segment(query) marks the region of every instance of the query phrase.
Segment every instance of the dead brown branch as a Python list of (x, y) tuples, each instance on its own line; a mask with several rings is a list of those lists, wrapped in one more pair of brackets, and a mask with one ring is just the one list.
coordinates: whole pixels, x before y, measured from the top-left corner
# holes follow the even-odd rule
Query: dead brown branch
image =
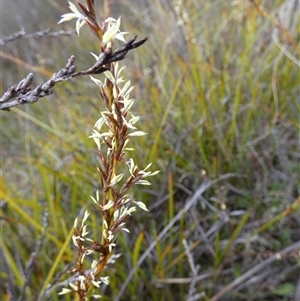
[(52, 32), (48, 29), (43, 30), (28, 34), (26, 34), (26, 31), (22, 27), (19, 31), (12, 34), (8, 36), (6, 36), (0, 39), (0, 46), (2, 46), (9, 42), (13, 41), (19, 38), (32, 39), (32, 38), (36, 39), (44, 37), (49, 37), (68, 36), (73, 35), (77, 32), (75, 30), (67, 31), (63, 30)]
[(91, 67), (86, 70), (75, 73), (76, 68), (74, 64), (75, 60), (75, 56), (71, 56), (66, 66), (57, 72), (47, 81), (38, 85), (36, 88), (32, 89), (30, 87), (33, 81), (33, 74), (29, 73), (26, 78), (22, 79), (19, 83), (9, 88), (0, 99), (0, 110), (8, 110), (13, 107), (23, 104), (36, 102), (43, 97), (53, 93), (53, 88), (56, 83), (70, 79), (74, 77), (85, 75), (98, 74), (105, 72), (107, 69), (106, 65), (110, 63), (122, 60), (126, 57), (127, 52), (140, 46), (147, 41), (148, 37), (146, 37), (136, 42), (137, 35), (114, 52), (108, 51), (101, 53), (96, 63)]

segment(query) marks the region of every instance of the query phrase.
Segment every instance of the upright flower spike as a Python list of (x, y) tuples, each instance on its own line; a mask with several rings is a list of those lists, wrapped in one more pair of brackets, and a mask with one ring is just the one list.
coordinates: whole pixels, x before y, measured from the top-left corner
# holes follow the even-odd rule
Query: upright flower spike
[[(76, 29), (78, 33), (83, 24), (87, 24), (91, 30), (101, 41), (101, 47), (99, 56), (93, 54), (96, 59), (95, 65), (85, 71), (76, 73), (79, 75), (89, 74), (91, 79), (98, 87), (105, 107), (100, 113), (100, 117), (96, 122), (90, 136), (96, 142), (99, 156), (97, 171), (99, 172), (101, 191), (97, 190), (96, 197), (91, 196), (93, 204), (97, 209), (102, 217), (102, 228), (92, 236), (97, 237), (101, 236), (101, 241), (96, 241), (89, 237), (92, 234), (87, 231), (90, 214), (87, 210), (79, 223), (77, 217), (74, 223), (74, 233), (72, 239), (77, 251), (76, 267), (72, 270), (73, 278), (68, 288), (64, 288), (60, 294), (72, 293), (78, 301), (87, 301), (90, 295), (98, 299), (100, 296), (97, 292), (102, 283), (108, 284), (108, 277), (103, 277), (103, 273), (107, 264), (113, 256), (113, 251), (116, 247), (117, 235), (120, 231), (130, 232), (126, 227), (125, 220), (139, 209), (149, 211), (144, 203), (130, 195), (130, 190), (137, 184), (150, 185), (150, 182), (143, 179), (157, 173), (148, 171), (150, 164), (144, 169), (139, 169), (137, 165), (128, 155), (128, 151), (134, 149), (126, 147), (132, 137), (145, 135), (144, 131), (139, 131), (136, 126), (140, 120), (140, 116), (134, 116), (130, 111), (135, 99), (129, 97), (133, 89), (130, 81), (125, 81), (121, 74), (125, 67), (119, 68), (119, 63), (114, 63), (123, 59), (128, 51), (142, 45), (148, 38), (135, 42), (136, 36), (112, 53), (113, 44), (116, 39), (125, 42), (124, 36), (126, 32), (120, 31), (121, 19), (107, 18), (102, 28), (97, 24), (93, 0), (86, 0), (85, 6), (78, 1), (76, 2), (84, 14), (79, 12), (75, 5), (69, 2), (72, 13), (63, 15), (59, 23), (76, 19)], [(96, 74), (104, 72), (104, 79), (96, 79), (90, 74)]]

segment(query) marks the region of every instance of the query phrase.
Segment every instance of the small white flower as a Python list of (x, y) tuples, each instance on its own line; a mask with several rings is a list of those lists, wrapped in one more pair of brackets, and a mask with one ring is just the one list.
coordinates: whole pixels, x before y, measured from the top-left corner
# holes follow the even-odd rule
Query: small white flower
[(124, 147), (126, 147), (130, 140), (128, 139), (126, 139), (124, 143)]
[(132, 148), (123, 148), (124, 151), (134, 151), (136, 149)]
[(93, 137), (93, 139), (95, 143), (97, 146), (98, 150), (102, 149), (101, 148), (101, 143), (99, 138), (95, 137)]
[(136, 131), (132, 133), (127, 134), (129, 135), (127, 136), (143, 136), (148, 134), (142, 131)]
[(124, 66), (119, 69), (119, 65), (118, 61), (115, 65), (114, 74), (115, 72), (115, 77), (117, 80), (117, 84), (124, 82), (123, 77), (120, 76), (122, 72), (125, 68), (127, 66)]
[(123, 176), (122, 172), (121, 174), (117, 175), (116, 175), (112, 178), (110, 182), (110, 186), (112, 186), (119, 182), (122, 178)]
[(61, 295), (66, 294), (72, 292), (72, 290), (71, 289), (63, 288), (61, 292), (58, 293), (58, 295)]
[(103, 297), (101, 295), (97, 295), (93, 294), (92, 297), (95, 299), (99, 299)]
[(114, 238), (114, 234), (113, 236), (112, 231), (108, 231), (108, 237), (107, 238), (110, 243)]
[(83, 228), (81, 236), (83, 237), (87, 235), (89, 232), (87, 232), (87, 225), (84, 225)]
[(104, 137), (113, 137), (112, 131), (111, 133), (110, 131), (108, 132), (100, 133), (97, 131), (93, 129), (92, 134), (88, 137), (91, 138), (100, 138), (102, 139)]
[(98, 203), (96, 199), (92, 196), (90, 196), (95, 204), (98, 205)]
[(133, 203), (134, 203), (140, 208), (145, 211), (149, 211), (144, 203), (140, 201), (133, 201)]
[(121, 256), (123, 255), (121, 254), (111, 254), (113, 255), (109, 258), (108, 263), (113, 264), (116, 262), (116, 258), (117, 259)]
[(146, 169), (142, 170), (138, 172), (139, 175), (143, 175), (143, 178), (156, 175), (157, 174), (161, 171), (159, 170), (152, 172), (148, 171), (150, 172), (145, 172)]
[(146, 185), (151, 185), (151, 183), (149, 181), (145, 180), (141, 180), (143, 179), (139, 180), (139, 181), (135, 183), (138, 184), (143, 185), (148, 186)]
[(88, 217), (90, 213), (86, 210), (82, 221), (82, 226), (84, 224)]
[(118, 20), (116, 20), (112, 18), (108, 18), (104, 21), (108, 24), (108, 27), (104, 35), (103, 34), (102, 42), (105, 44), (111, 43), (116, 39), (120, 40), (124, 42), (125, 42), (124, 35), (128, 33), (126, 32), (120, 32), (119, 27), (120, 29), (121, 19), (119, 16)]
[(110, 200), (109, 200), (106, 205), (105, 205), (101, 208), (104, 210), (108, 210), (114, 205), (114, 201)]
[(102, 117), (99, 118), (96, 122), (94, 126), (94, 128), (95, 128), (99, 131), (100, 131), (103, 125), (106, 124), (107, 124), (108, 120), (107, 116), (111, 114), (111, 112), (105, 111), (101, 112), (100, 113)]
[(135, 116), (131, 114), (132, 116), (132, 117), (129, 121), (129, 123), (134, 124), (140, 120), (140, 116)]
[(97, 84), (98, 86), (103, 87), (104, 86), (102, 82), (98, 79), (97, 79), (94, 77), (90, 75), (91, 80)]
[(77, 247), (79, 247), (78, 242), (77, 244), (77, 239), (79, 239), (79, 237), (74, 235), (72, 235), (73, 244)]
[(129, 87), (131, 83), (130, 79), (129, 81), (127, 81), (119, 93), (119, 96), (124, 96), (130, 93), (134, 87), (132, 87), (128, 90)]
[(113, 94), (114, 98), (117, 98), (118, 96), (118, 91), (116, 85), (113, 85)]
[(93, 260), (92, 265), (91, 263), (91, 268), (94, 269), (95, 269), (98, 263), (98, 260)]
[(99, 288), (101, 283), (101, 281), (91, 281), (94, 286)]
[(109, 276), (105, 277), (100, 277), (100, 279), (105, 285), (109, 285)]
[(127, 198), (123, 200), (122, 203), (124, 205), (132, 201), (131, 200), (130, 198)]
[(124, 123), (127, 127), (128, 128), (134, 130), (137, 128), (135, 127), (134, 127), (130, 121), (131, 120), (127, 121), (122, 115), (122, 118)]
[(86, 254), (87, 256), (95, 253), (95, 251), (93, 250), (88, 250), (85, 252), (85, 256)]
[(70, 10), (74, 13), (68, 13), (61, 16), (62, 17), (58, 24), (68, 21), (69, 21), (75, 18), (75, 19), (79, 19), (76, 22), (76, 31), (79, 36), (79, 34), (80, 28), (85, 24), (85, 20), (88, 19), (83, 15), (82, 15), (74, 4), (70, 2), (68, 2), (69, 4), (69, 6)]
[(105, 71), (104, 74), (106, 77), (107, 78), (113, 83), (115, 82), (115, 78), (111, 72), (109, 71)]
[(125, 112), (128, 112), (134, 103), (135, 100), (133, 99), (129, 99), (129, 97), (125, 96), (122, 102), (124, 103), (124, 108)]
[(85, 284), (86, 280), (85, 276), (81, 275), (78, 277), (78, 279), (80, 282), (80, 287), (83, 291), (85, 288)]
[(120, 209), (116, 209), (118, 210), (115, 210), (113, 214), (114, 220), (115, 221), (117, 221), (120, 215)]
[(150, 168), (152, 164), (152, 162), (148, 164), (144, 169), (145, 172), (148, 168)]
[(77, 226), (78, 218), (75, 218), (74, 224), (73, 227), (76, 228)]
[(130, 176), (135, 176), (133, 175), (134, 171), (136, 171), (138, 167), (134, 162), (132, 158), (130, 158), (129, 161), (126, 162), (126, 164), (127, 164), (129, 168), (129, 173), (132, 175)]
[(124, 217), (128, 215), (128, 209), (125, 207), (124, 207), (120, 210), (121, 212), (120, 218)]
[(122, 224), (121, 222), (118, 226), (119, 228), (123, 228), (121, 227), (125, 226), (126, 223), (124, 222)]
[(129, 209), (124, 207), (122, 210), (122, 212), (120, 218), (124, 217), (128, 215), (131, 215), (131, 213), (136, 211), (136, 207), (134, 206), (130, 208)]
[(95, 53), (91, 52), (89, 53), (94, 57), (97, 62), (98, 60), (100, 55), (97, 56)]
[(128, 213), (130, 216), (132, 212), (136, 212), (137, 211), (135, 206), (132, 207), (128, 209)]
[(69, 285), (73, 290), (74, 291), (78, 291), (78, 286), (72, 283), (69, 283)]
[(101, 138), (101, 137), (100, 133), (96, 130), (95, 131), (93, 128), (92, 133), (88, 138)]
[(85, 251), (85, 254), (84, 252), (81, 258), (81, 261), (79, 262), (83, 263), (85, 256), (87, 255)]
[(111, 253), (112, 252), (112, 248), (116, 246), (116, 244), (114, 243), (110, 243), (108, 247), (109, 247), (109, 252)]

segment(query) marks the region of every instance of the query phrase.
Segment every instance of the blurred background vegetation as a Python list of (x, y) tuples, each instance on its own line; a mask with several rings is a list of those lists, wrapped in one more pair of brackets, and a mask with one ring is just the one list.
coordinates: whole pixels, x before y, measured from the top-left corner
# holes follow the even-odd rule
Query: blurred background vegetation
[[(121, 257), (106, 270), (112, 283), (103, 289), (103, 300), (115, 300), (129, 273), (152, 242), (157, 242), (135, 273), (119, 300), (293, 300), (299, 276), (299, 248), (293, 248), (299, 240), (299, 147), (299, 46), (299, 2), (295, 0), (273, 0), (253, 1), (147, 0), (97, 1), (100, 18), (107, 13), (114, 18), (122, 17), (122, 30), (141, 37), (148, 35), (150, 39), (145, 45), (127, 55), (123, 63), (127, 79), (131, 79), (136, 88), (132, 94), (137, 100), (134, 112), (142, 117), (139, 127), (149, 135), (131, 141), (135, 150), (133, 157), (141, 168), (153, 161), (153, 170), (160, 169), (160, 174), (152, 179), (152, 186), (134, 191), (136, 198), (146, 203), (151, 213), (138, 212), (127, 222), (131, 233), (120, 235), (116, 251)], [(25, 105), (1, 113), (1, 195), (0, 199), (1, 249), (0, 300), (36, 300), (46, 285), (60, 283), (74, 258), (70, 236), (75, 217), (84, 209), (94, 210), (90, 198), (100, 186), (97, 171), (97, 152), (93, 141), (87, 138), (103, 107), (96, 86), (87, 78), (82, 77), (55, 85), (54, 94), (33, 105)], [(37, 85), (65, 66), (70, 55), (75, 55), (78, 70), (86, 69), (95, 62), (89, 51), (97, 53), (97, 44), (87, 28), (83, 28), (80, 35), (18, 39), (1, 46), (1, 94), (32, 71)], [(24, 28), (27, 34), (48, 29), (54, 31), (75, 29), (73, 22), (56, 25), (62, 14), (69, 12), (67, 1), (43, 0), (2, 0), (1, 32), (2, 38)], [(207, 188), (158, 241), (159, 234), (195, 195), (196, 191), (207, 184)], [(90, 232), (100, 236), (99, 220), (91, 219)], [(289, 246), (291, 251), (267, 264), (267, 260)], [(56, 296), (58, 288), (42, 300), (71, 300)], [(42, 221), (46, 211), (48, 226)], [(236, 279), (240, 280), (224, 292)], [(37, 255), (32, 254), (39, 247)]]

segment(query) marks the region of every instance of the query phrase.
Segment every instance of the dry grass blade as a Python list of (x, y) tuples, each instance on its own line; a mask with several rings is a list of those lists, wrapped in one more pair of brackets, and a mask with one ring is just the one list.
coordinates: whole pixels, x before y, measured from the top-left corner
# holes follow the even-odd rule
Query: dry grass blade
[(228, 285), (222, 289), (214, 296), (209, 300), (212, 301), (217, 301), (221, 298), (228, 292), (232, 291), (234, 288), (242, 283), (252, 277), (257, 273), (264, 269), (266, 269), (269, 265), (277, 260), (279, 260), (283, 257), (292, 252), (300, 248), (300, 242), (297, 242), (287, 247), (281, 251), (269, 257), (268, 259), (264, 260), (249, 270), (241, 276), (237, 278)]

